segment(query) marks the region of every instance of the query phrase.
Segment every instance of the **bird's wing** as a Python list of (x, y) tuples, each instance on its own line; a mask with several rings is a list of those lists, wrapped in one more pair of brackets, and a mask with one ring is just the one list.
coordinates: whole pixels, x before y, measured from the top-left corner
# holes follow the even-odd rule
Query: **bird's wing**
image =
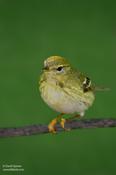
[(85, 74), (79, 73), (77, 75), (80, 80), (80, 81), (82, 85), (83, 91), (86, 92), (91, 91), (91, 90), (95, 92), (96, 91), (108, 91), (111, 89), (109, 88), (103, 87), (101, 86), (97, 86), (91, 82), (91, 79), (87, 76), (83, 75)]
[(76, 75), (80, 82), (80, 85), (83, 90), (83, 92), (86, 92), (94, 90), (94, 86), (91, 81), (91, 79), (87, 76), (81, 73), (82, 72), (77, 72)]
[(77, 93), (77, 91), (81, 93), (82, 95), (83, 93), (86, 94), (87, 92), (104, 91), (109, 90), (109, 88), (106, 88), (97, 86), (93, 83), (92, 83), (90, 78), (84, 74), (76, 70), (71, 71), (73, 72), (69, 72), (71, 73), (67, 76), (66, 77), (65, 82), (64, 79), (60, 79), (58, 82), (58, 84), (61, 88), (70, 89), (72, 92)]
[(90, 91), (92, 91), (94, 87), (93, 86), (89, 77), (84, 75), (84, 74), (81, 73), (76, 70), (77, 71), (73, 70), (74, 71), (70, 72), (68, 76), (67, 75), (65, 79), (65, 77), (58, 80), (58, 85), (63, 88), (63, 87), (66, 88), (66, 87), (70, 89), (72, 89), (70, 90), (77, 92), (75, 91), (80, 91), (80, 93), (84, 93)]

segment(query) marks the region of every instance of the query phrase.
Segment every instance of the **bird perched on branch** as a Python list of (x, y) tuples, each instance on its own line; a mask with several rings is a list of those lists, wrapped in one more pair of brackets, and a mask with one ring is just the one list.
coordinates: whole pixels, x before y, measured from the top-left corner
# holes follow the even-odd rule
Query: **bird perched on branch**
[(95, 94), (94, 92), (98, 90), (104, 90), (104, 88), (101, 88), (97, 87), (93, 84), (91, 82), (90, 78), (86, 76), (79, 71), (73, 68), (68, 61), (64, 58), (60, 56), (52, 56), (48, 58), (44, 61), (44, 63), (43, 72), (40, 78), (39, 85), (40, 92), (43, 99), (51, 108), (60, 113), (56, 118), (52, 120), (48, 126), (49, 131), (53, 133), (57, 132), (56, 131), (55, 126), (58, 122), (60, 122), (62, 129), (63, 127), (66, 131), (65, 125), (66, 119), (65, 119), (61, 117), (65, 114), (77, 114), (73, 117), (80, 117), (84, 116), (85, 111), (93, 104), (95, 98)]

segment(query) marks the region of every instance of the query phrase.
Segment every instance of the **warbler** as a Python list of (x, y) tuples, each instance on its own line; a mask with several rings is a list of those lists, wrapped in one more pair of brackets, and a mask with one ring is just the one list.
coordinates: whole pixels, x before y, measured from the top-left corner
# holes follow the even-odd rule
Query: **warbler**
[(60, 113), (56, 118), (52, 120), (48, 126), (49, 131), (53, 133), (57, 132), (56, 131), (55, 125), (60, 121), (61, 127), (65, 129), (66, 131), (65, 125), (66, 119), (65, 119), (61, 117), (65, 114), (77, 114), (73, 117), (80, 117), (84, 116), (85, 112), (93, 103), (95, 99), (95, 91), (98, 90), (104, 90), (104, 88), (100, 88), (95, 86), (91, 81), (90, 78), (74, 68), (71, 65), (66, 59), (60, 56), (51, 56), (44, 61), (44, 65), (42, 75), (41, 73), (39, 84), (39, 88), (41, 96), (43, 99), (51, 108)]

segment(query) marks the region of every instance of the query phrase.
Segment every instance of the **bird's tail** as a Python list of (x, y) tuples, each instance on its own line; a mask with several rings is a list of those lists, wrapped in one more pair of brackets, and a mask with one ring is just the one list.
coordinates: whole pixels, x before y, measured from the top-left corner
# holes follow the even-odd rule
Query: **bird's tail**
[(99, 86), (95, 86), (94, 89), (96, 91), (110, 91), (112, 89), (105, 87)]

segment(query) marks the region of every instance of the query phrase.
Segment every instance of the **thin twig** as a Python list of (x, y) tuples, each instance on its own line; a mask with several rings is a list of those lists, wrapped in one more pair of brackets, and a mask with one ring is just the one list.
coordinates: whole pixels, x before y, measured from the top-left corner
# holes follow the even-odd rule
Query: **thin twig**
[[(28, 126), (18, 127), (0, 128), (0, 138), (8, 137), (21, 136), (27, 136), (41, 134), (49, 133), (47, 125), (37, 124), (36, 125), (32, 125)], [(116, 127), (116, 119), (87, 119), (89, 120), (85, 119), (87, 120), (73, 120), (69, 122), (67, 122), (65, 126), (66, 128), (70, 128), (71, 130), (73, 129), (96, 128), (101, 128), (112, 127)], [(57, 126), (56, 124), (56, 128), (57, 132), (60, 132), (64, 130), (60, 127), (59, 123)]]

